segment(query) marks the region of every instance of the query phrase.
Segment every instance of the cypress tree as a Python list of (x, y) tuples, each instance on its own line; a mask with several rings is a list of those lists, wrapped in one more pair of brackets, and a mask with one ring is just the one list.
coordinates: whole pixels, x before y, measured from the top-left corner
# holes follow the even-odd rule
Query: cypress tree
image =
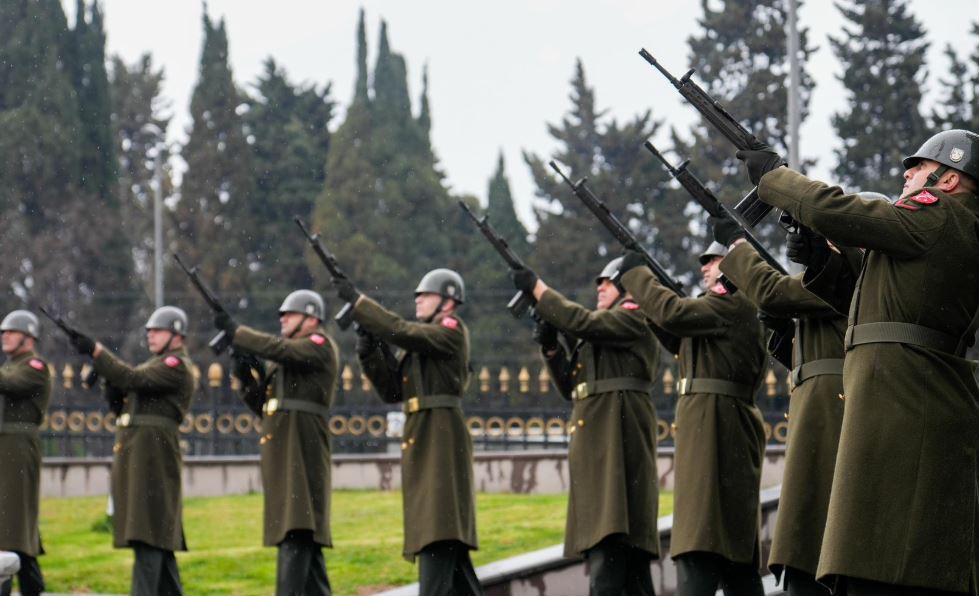
[(841, 80), (847, 91), (849, 104), (846, 110), (834, 114), (832, 121), (843, 146), (836, 151), (837, 163), (835, 171), (840, 182), (856, 189), (881, 190), (892, 188), (903, 172), (902, 157), (919, 146), (929, 135), (920, 109), (921, 91), (926, 75), (924, 65), (928, 44), (923, 27), (909, 11), (907, 0), (869, 0), (860, 2), (842, 1), (836, 4), (847, 23), (840, 35), (830, 37), (830, 44), (842, 64)]

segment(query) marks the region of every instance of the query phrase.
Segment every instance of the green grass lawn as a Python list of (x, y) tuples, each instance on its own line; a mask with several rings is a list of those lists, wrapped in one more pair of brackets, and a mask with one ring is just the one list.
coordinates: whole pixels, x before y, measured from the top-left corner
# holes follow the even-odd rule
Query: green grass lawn
[[(185, 499), (184, 509), (185, 534), (191, 551), (176, 554), (186, 594), (231, 594), (248, 595), (271, 594), (274, 590), (276, 550), (261, 547), (262, 519), (262, 495)], [(370, 594), (380, 589), (417, 581), (417, 569), (401, 557), (402, 538), (401, 497), (400, 492), (334, 491), (332, 509), (334, 549), (324, 549), (328, 571), (336, 595)], [(44, 499), (41, 505), (41, 530), (47, 553), (41, 560), (48, 591), (128, 593), (132, 558), (130, 549), (111, 549), (111, 536), (102, 524), (107, 499), (98, 498)], [(476, 566), (562, 542), (567, 496), (561, 495), (478, 494), (477, 517), (481, 549), (472, 557)], [(672, 512), (672, 494), (661, 494), (661, 516)]]

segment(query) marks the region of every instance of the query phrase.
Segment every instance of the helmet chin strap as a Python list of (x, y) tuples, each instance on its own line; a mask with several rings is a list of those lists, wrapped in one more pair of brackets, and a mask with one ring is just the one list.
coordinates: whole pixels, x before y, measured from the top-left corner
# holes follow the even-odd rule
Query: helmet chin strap
[(427, 323), (431, 323), (434, 319), (441, 311), (447, 300), (444, 296), (440, 296), (440, 300), (433, 313), (428, 317), (421, 322)]
[(169, 335), (168, 339), (164, 345), (161, 349), (157, 354), (162, 354), (169, 351), (172, 341), (175, 335), (174, 331), (169, 330)]
[(291, 332), (285, 337), (292, 339), (301, 329), (307, 319), (310, 318), (308, 314), (302, 313), (302, 317)]
[(936, 186), (941, 178), (950, 168), (944, 165), (939, 165), (939, 167), (931, 173), (928, 176), (926, 180), (926, 186)]

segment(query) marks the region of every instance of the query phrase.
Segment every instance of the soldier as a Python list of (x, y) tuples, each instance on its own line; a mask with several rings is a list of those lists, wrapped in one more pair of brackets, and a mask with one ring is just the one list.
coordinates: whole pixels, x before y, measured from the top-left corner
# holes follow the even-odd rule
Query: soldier
[[(0, 549), (15, 552), (20, 559), (20, 569), (17, 575), (21, 594), (25, 596), (35, 596), (44, 591), (44, 583), (37, 557), (44, 552), (40, 538), (38, 526), (41, 455), (38, 428), (44, 417), (50, 398), (52, 387), (51, 375), (47, 364), (34, 350), (39, 337), (39, 321), (33, 313), (25, 310), (16, 310), (9, 313), (0, 324), (3, 351), (8, 357), (0, 368), (0, 461), (5, 471), (0, 487)], [(6, 596), (11, 593), (13, 579), (0, 584), (0, 595)]]
[[(568, 454), (571, 481), (564, 550), (565, 557), (583, 557), (588, 561), (590, 594), (594, 596), (615, 595), (654, 595), (650, 562), (659, 556), (658, 513), (658, 478), (656, 456), (656, 413), (650, 396), (659, 363), (659, 345), (631, 296), (621, 292), (610, 280), (618, 277), (622, 257), (611, 260), (597, 278), (597, 310), (590, 310), (566, 299), (525, 268), (512, 273), (515, 287), (537, 298), (538, 336), (553, 382), (565, 399), (574, 401), (569, 433), (573, 433)], [(557, 339), (557, 331), (577, 339), (570, 357)]]
[[(842, 393), (844, 317), (803, 287), (803, 275), (783, 275), (768, 264), (744, 238), (744, 231), (729, 217), (712, 217), (710, 222), (716, 241), (731, 248), (719, 265), (721, 271), (745, 297), (770, 316), (790, 320), (797, 317), (792, 343), (788, 443), (778, 514), (769, 566), (778, 578), (785, 571), (785, 586), (790, 596), (825, 596), (826, 588), (816, 582), (815, 575), (826, 517), (843, 414), (843, 402), (838, 396)], [(844, 256), (833, 252), (821, 237), (803, 260), (821, 270), (832, 254), (840, 262)], [(842, 249), (858, 262), (855, 249)]]
[(188, 323), (185, 311), (173, 306), (164, 306), (153, 311), (145, 325), (148, 348), (153, 356), (135, 368), (121, 360), (101, 344), (80, 333), (69, 336), (78, 353), (93, 356), (95, 368), (114, 389), (126, 394), (121, 413), (116, 420), (117, 432), (111, 476), (112, 498), (115, 509), (113, 521), (114, 548), (133, 548), (134, 554), (131, 593), (135, 595), (182, 594), (182, 587), (174, 554), (175, 550), (186, 550), (182, 521), (181, 457), (178, 427), (189, 409), (195, 390), (193, 367), (184, 344)]
[(866, 247), (867, 251), (849, 313), (843, 382), (846, 405), (817, 578), (851, 595), (976, 593), (977, 561), (977, 425), (979, 421), (979, 391), (971, 362), (963, 357), (979, 324), (979, 198), (976, 193), (979, 170), (979, 134), (951, 129), (934, 135), (906, 159), (902, 197), (894, 204), (863, 199), (786, 169), (768, 146), (739, 153), (764, 202), (788, 211), (795, 219), (838, 244)]
[(245, 388), (243, 396), (249, 407), (262, 417), (261, 464), (264, 492), (264, 545), (278, 547), (276, 595), (328, 595), (332, 593), (321, 548), (332, 548), (330, 522), (331, 458), (328, 422), (337, 384), (339, 365), (339, 348), (322, 327), (326, 307), (320, 295), (304, 288), (290, 293), (279, 308), (280, 336), (266, 334), (236, 323), (226, 312), (215, 316), (215, 326), (233, 338), (232, 348), (272, 361), (267, 373), (255, 382), (248, 370), (237, 373)]
[(759, 526), (759, 500), (761, 469), (765, 441), (762, 417), (753, 400), (762, 379), (766, 357), (755, 307), (740, 293), (730, 294), (720, 282), (719, 264), (727, 250), (715, 241), (700, 258), (705, 294), (697, 298), (683, 298), (660, 284), (636, 251), (625, 254), (619, 283), (634, 297), (664, 345), (679, 357), (680, 376), (675, 424), (675, 504), (671, 551), (678, 573), (678, 596), (714, 595), (719, 583), (727, 596), (761, 595)]
[[(402, 480), (404, 523), (404, 558), (409, 561), (419, 560), (419, 593), (427, 596), (483, 594), (470, 559), (469, 549), (478, 549), (474, 503), (472, 440), (463, 420), (461, 399), (469, 378), (469, 332), (455, 311), (465, 300), (463, 280), (459, 274), (449, 269), (434, 269), (422, 278), (415, 291), (415, 322), (408, 322), (357, 291), (349, 280), (333, 280), (340, 300), (354, 305), (353, 317), (362, 329), (357, 351), (363, 367), (382, 400), (389, 403), (402, 403), (406, 416), (402, 445)], [(400, 359), (395, 359), (389, 345), (400, 347), (404, 352)]]

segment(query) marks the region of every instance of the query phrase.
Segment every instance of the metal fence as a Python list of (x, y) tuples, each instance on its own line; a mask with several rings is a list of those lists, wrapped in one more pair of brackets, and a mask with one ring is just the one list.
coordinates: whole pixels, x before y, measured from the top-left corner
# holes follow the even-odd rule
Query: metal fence
[[(466, 422), (477, 450), (514, 450), (560, 448), (567, 447), (571, 404), (560, 397), (551, 384), (546, 367), (535, 361), (479, 370), (463, 402)], [(190, 410), (180, 427), (182, 449), (189, 455), (242, 455), (258, 453), (262, 420), (247, 409), (237, 395), (240, 384), (219, 361), (194, 367), (199, 387)], [(44, 453), (48, 456), (83, 457), (111, 455), (116, 421), (97, 390), (82, 387), (79, 381), (87, 371), (87, 365), (68, 363), (51, 366), (55, 379), (55, 391), (41, 430)], [(356, 362), (343, 363), (337, 396), (328, 424), (335, 453), (371, 453), (399, 451), (404, 417), (400, 410), (377, 399)], [(771, 445), (786, 443), (788, 398), (785, 371), (770, 368), (755, 400), (765, 417), (765, 433)], [(653, 394), (657, 412), (657, 439), (660, 445), (672, 445), (675, 404), (675, 365), (666, 366)]]

